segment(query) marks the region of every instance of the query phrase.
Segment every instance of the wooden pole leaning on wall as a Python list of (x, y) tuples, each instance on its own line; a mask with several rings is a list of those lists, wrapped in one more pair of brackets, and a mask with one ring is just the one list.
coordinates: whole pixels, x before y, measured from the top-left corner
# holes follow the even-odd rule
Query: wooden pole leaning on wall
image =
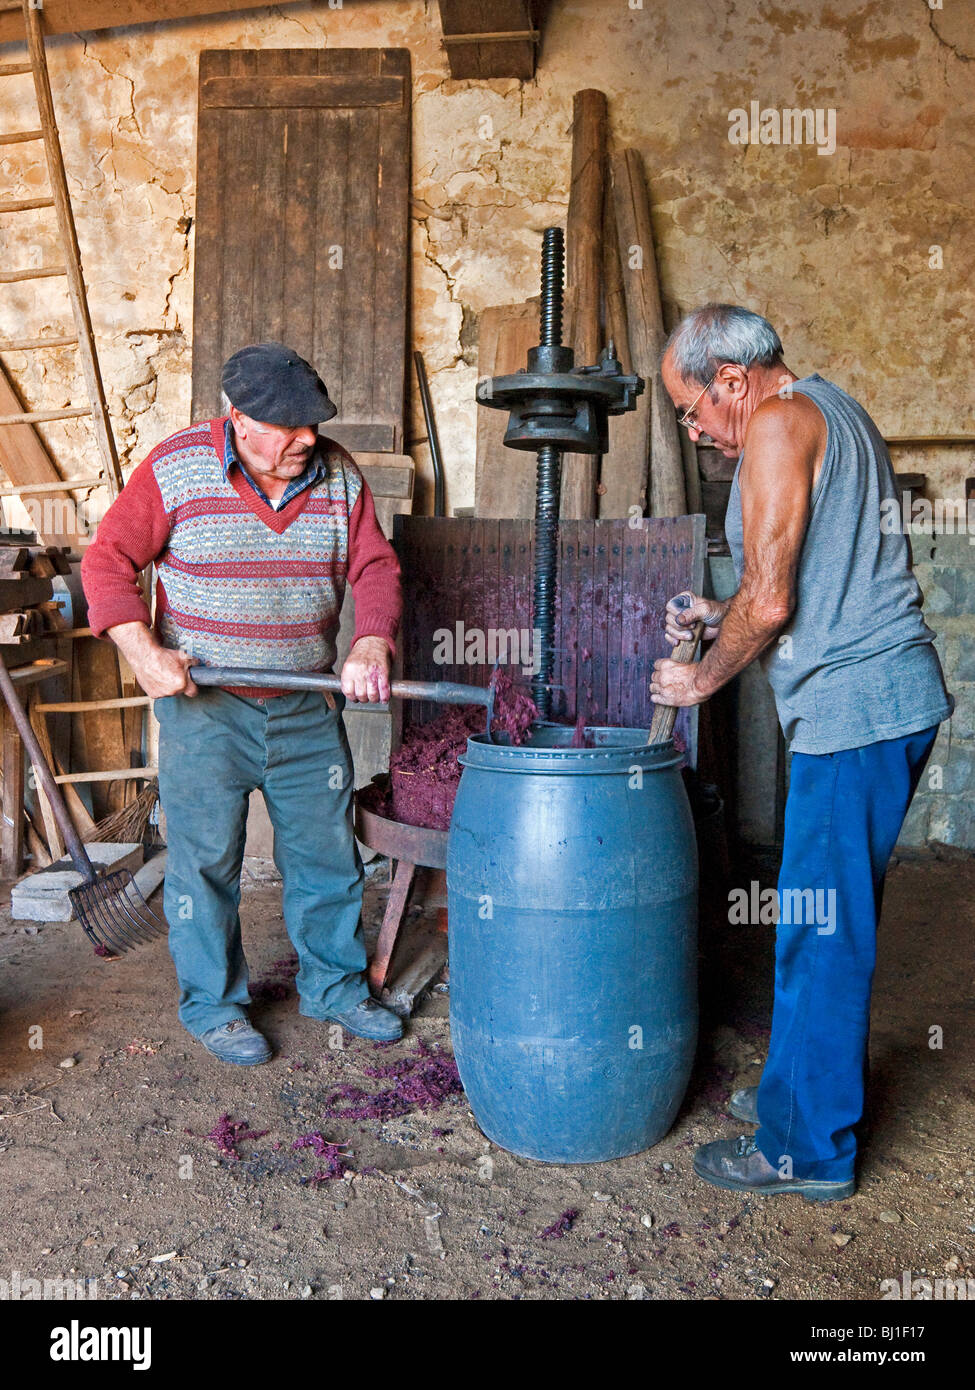
[[(605, 181), (608, 115), (606, 95), (599, 90), (587, 89), (575, 93), (573, 102), (572, 157), (570, 194), (566, 235), (566, 283), (575, 293), (575, 328), (570, 344), (574, 348), (576, 366), (594, 365), (603, 346), (600, 322), (602, 213)], [(564, 519), (582, 519), (596, 517), (598, 456), (566, 453), (562, 462), (561, 514)]]
[[(634, 505), (643, 515), (647, 502), (650, 417), (650, 394), (646, 390), (636, 398), (636, 409), (611, 418), (609, 425), (609, 451), (602, 457), (598, 493), (598, 515), (600, 519), (617, 519), (629, 516)], [(602, 242), (604, 299), (606, 316), (606, 338), (612, 340), (625, 375), (633, 372), (623, 279), (612, 189), (607, 183), (604, 199)]]
[(656, 516), (679, 516), (687, 513), (684, 467), (675, 410), (660, 377), (659, 362), (666, 337), (664, 327), (646, 181), (639, 151), (629, 148), (612, 159), (612, 184), (634, 371), (646, 379), (651, 409), (650, 446), (650, 514)]

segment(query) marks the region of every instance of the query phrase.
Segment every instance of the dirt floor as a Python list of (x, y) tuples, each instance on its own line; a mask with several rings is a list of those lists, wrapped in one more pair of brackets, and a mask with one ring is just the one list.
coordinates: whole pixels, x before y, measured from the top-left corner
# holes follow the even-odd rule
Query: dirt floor
[[(251, 880), (242, 909), (253, 980), (266, 986), (252, 1016), (275, 1045), (273, 1063), (250, 1071), (221, 1066), (188, 1037), (176, 1022), (173, 972), (164, 942), (115, 962), (99, 959), (75, 923), (35, 926), (0, 917), (0, 1278), (96, 1279), (97, 1296), (124, 1299), (878, 1299), (883, 1279), (975, 1276), (975, 1051), (972, 1046), (975, 970), (975, 862), (897, 863), (888, 880), (872, 1039), (872, 1125), (855, 1198), (819, 1208), (794, 1197), (744, 1199), (703, 1185), (690, 1168), (696, 1144), (743, 1131), (724, 1109), (731, 1088), (757, 1081), (768, 1034), (771, 928), (721, 927), (704, 934), (702, 1039), (697, 1070), (676, 1127), (654, 1150), (622, 1161), (583, 1167), (552, 1167), (517, 1158), (482, 1137), (461, 1094), (387, 1120), (325, 1118), (338, 1086), (387, 1091), (393, 1084), (365, 1071), (450, 1046), (445, 993), (430, 995), (401, 1043), (385, 1049), (335, 1034), (297, 1014), (277, 884)], [(294, 1142), (315, 1133), (344, 1146), (346, 1176), (329, 1177), (330, 1155)], [(374, 929), (388, 887), (381, 869), (368, 887), (368, 920)], [(252, 1133), (228, 1153), (210, 1135), (233, 1135), (235, 1124)]]

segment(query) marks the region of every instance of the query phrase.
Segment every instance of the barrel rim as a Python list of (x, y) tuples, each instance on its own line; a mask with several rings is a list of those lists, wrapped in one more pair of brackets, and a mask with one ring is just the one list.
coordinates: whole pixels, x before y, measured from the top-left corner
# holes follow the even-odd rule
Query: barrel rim
[[(647, 745), (648, 730), (625, 730), (635, 736), (632, 743), (599, 746), (592, 748), (581, 748), (550, 746), (506, 745), (491, 741), (486, 734), (471, 735), (467, 742), (467, 751), (457, 759), (462, 766), (506, 772), (542, 771), (559, 775), (574, 775), (625, 773), (636, 765), (643, 771), (662, 771), (681, 765), (684, 755), (677, 750), (672, 739), (660, 744)], [(620, 733), (625, 731), (607, 726), (586, 726), (586, 731)]]

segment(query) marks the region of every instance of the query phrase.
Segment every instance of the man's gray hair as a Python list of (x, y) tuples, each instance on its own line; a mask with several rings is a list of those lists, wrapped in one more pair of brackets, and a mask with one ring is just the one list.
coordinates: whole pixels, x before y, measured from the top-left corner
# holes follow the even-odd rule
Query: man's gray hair
[(709, 303), (687, 314), (669, 336), (664, 351), (670, 351), (673, 368), (683, 380), (704, 384), (710, 382), (724, 362), (748, 367), (754, 365), (770, 366), (781, 359), (783, 350), (781, 340), (772, 325), (763, 317), (743, 307), (729, 304)]
[(224, 416), (229, 416), (232, 404), (225, 391), (221, 391), (221, 414)]

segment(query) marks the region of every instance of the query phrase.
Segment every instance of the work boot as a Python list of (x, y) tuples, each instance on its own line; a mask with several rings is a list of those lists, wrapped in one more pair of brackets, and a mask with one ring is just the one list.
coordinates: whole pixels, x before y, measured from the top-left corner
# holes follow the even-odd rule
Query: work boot
[(323, 1016), (328, 1020), (338, 1022), (353, 1035), (375, 1041), (394, 1041), (402, 1037), (403, 1029), (401, 1021), (397, 1015), (379, 1004), (370, 996), (348, 1009), (329, 1013)]
[(238, 1018), (220, 1026), (209, 1029), (200, 1036), (199, 1040), (210, 1054), (224, 1062), (240, 1066), (258, 1065), (267, 1062), (272, 1057), (272, 1050), (266, 1039), (245, 1019)]
[(751, 1136), (743, 1135), (736, 1140), (718, 1141), (702, 1146), (696, 1151), (693, 1164), (696, 1174), (713, 1185), (730, 1190), (775, 1195), (792, 1193), (801, 1195), (809, 1202), (828, 1202), (850, 1197), (855, 1191), (855, 1180), (827, 1181), (818, 1179), (784, 1178), (766, 1159)]
[(731, 1095), (727, 1107), (728, 1112), (733, 1116), (745, 1122), (759, 1124), (757, 1105), (758, 1086), (752, 1086), (735, 1090)]

